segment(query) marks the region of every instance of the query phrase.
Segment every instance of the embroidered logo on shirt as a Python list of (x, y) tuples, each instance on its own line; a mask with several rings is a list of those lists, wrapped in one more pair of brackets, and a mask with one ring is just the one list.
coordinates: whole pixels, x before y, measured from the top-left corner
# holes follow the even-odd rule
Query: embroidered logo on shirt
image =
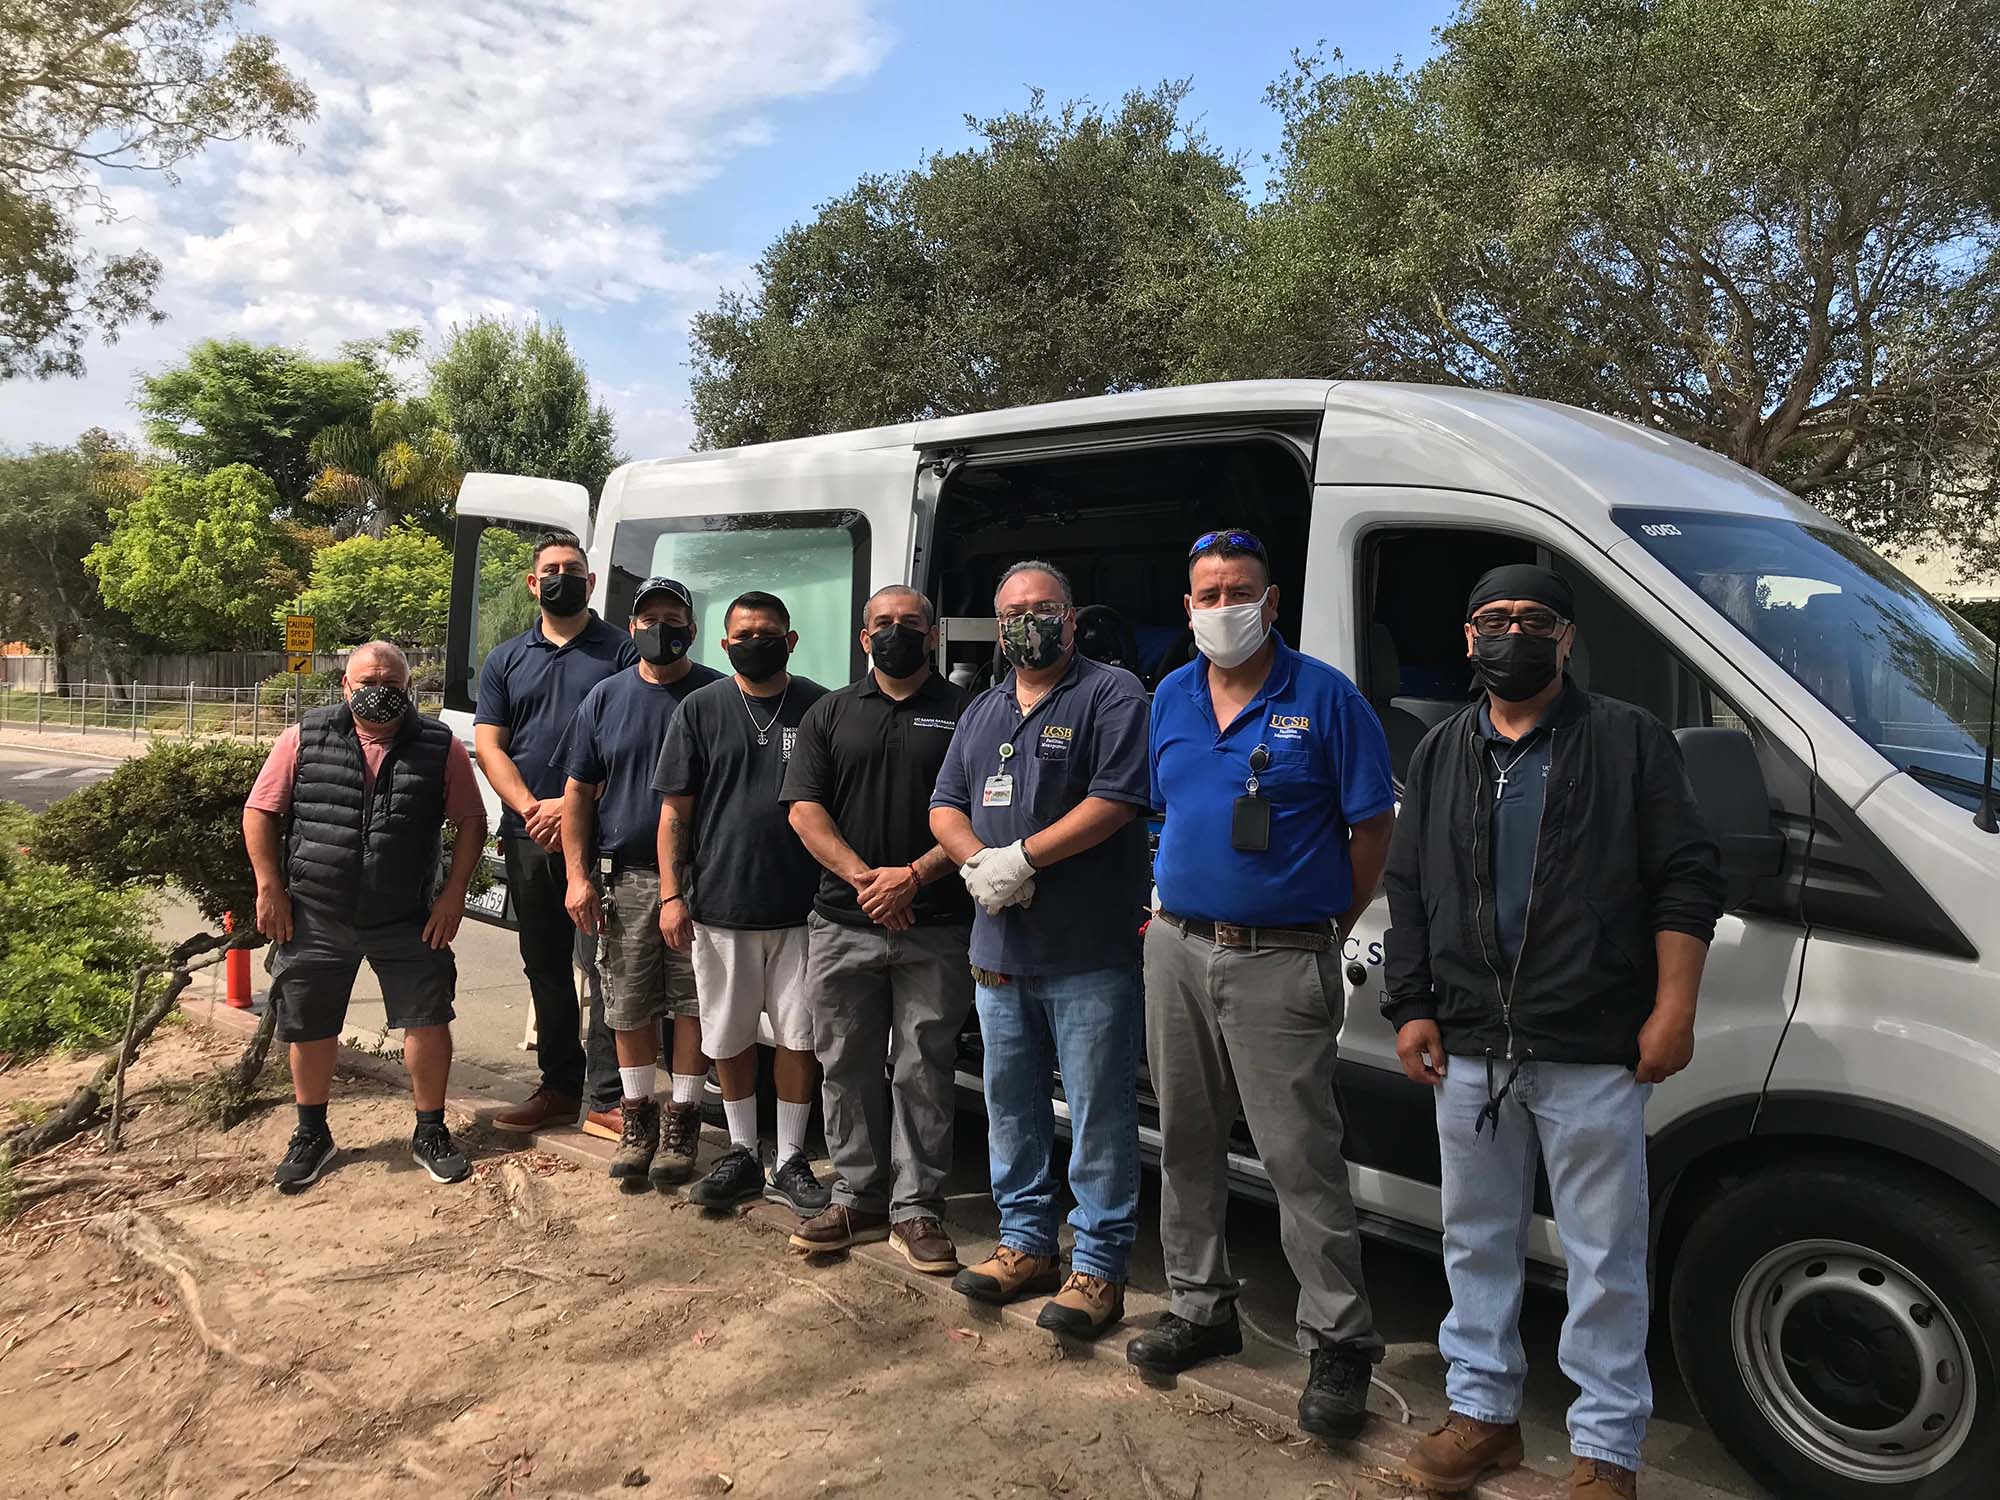
[(1268, 726), (1273, 738), (1284, 742), (1299, 743), (1305, 741), (1310, 731), (1310, 718), (1305, 715), (1287, 715), (1273, 713), (1270, 718)]
[(794, 747), (797, 735), (797, 728), (785, 728), (783, 732), (782, 751), (782, 759), (788, 762)]
[(1039, 759), (1048, 760), (1067, 759), (1074, 736), (1073, 726), (1044, 725), (1041, 729), (1036, 753)]
[(911, 720), (912, 726), (918, 728), (951, 730), (956, 728), (956, 720), (947, 720), (939, 718), (919, 716)]

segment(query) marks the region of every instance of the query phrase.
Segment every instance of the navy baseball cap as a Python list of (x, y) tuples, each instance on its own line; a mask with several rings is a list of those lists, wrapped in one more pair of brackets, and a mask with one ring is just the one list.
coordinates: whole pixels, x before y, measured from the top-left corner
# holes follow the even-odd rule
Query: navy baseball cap
[(675, 579), (664, 576), (654, 576), (647, 579), (640, 587), (633, 601), (632, 610), (635, 615), (642, 608), (649, 596), (663, 592), (682, 602), (692, 614), (695, 606), (691, 593), (685, 585)]

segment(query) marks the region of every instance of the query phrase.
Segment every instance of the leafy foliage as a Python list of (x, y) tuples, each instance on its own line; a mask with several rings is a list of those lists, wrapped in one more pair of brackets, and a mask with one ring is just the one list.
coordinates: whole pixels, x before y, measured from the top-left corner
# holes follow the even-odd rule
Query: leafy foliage
[(1171, 379), (1186, 311), (1204, 282), (1218, 274), (1242, 217), (1238, 171), (1181, 116), (1189, 87), (1182, 82), (1127, 95), (1115, 114), (1078, 101), (1051, 112), (1038, 91), (1025, 110), (967, 124), (981, 140), (976, 149), (934, 155), (916, 171), (869, 178), (778, 238), (759, 262), (754, 294), (729, 293), (694, 321), (694, 405), (699, 446), (724, 446), (1161, 384)]
[(381, 538), (393, 526), (409, 521), (438, 538), (449, 536), (451, 505), (460, 481), (455, 443), (439, 421), (433, 402), (423, 397), (406, 399), (388, 398), (377, 403), (364, 422), (349, 422), (322, 429), (311, 441), (309, 455), (321, 467), (307, 494), (311, 510), (333, 517), (335, 531)]
[(265, 475), (245, 464), (234, 464), (202, 476), (169, 469), (147, 486), (142, 496), (116, 513), (111, 535), (87, 552), (83, 565), (96, 578), (105, 604), (127, 613), (143, 629), (186, 650), (268, 646), (274, 608), (299, 590), (300, 539), (271, 519), (277, 496)]
[(397, 527), (379, 540), (364, 534), (326, 547), (313, 554), (310, 583), (301, 600), (302, 610), (317, 617), (325, 647), (353, 646), (381, 636), (405, 645), (442, 645), (450, 600), (452, 560), (446, 545), (427, 531), (406, 525)]
[(160, 886), (171, 882), (187, 893), (212, 922), (231, 910), (246, 918), (254, 909), (255, 883), (241, 831), (242, 807), (266, 755), (262, 749), (230, 741), (159, 741), (143, 756), (126, 761), (113, 774), (61, 799), (42, 815), (34, 834), (34, 855), (104, 886)]
[(0, 202), (0, 378), (81, 374), (83, 341), (92, 329), (109, 339), (134, 318), (161, 319), (151, 302), (161, 273), (158, 260), (144, 250), (100, 259), (84, 247), (79, 217), (115, 218), (101, 183), (109, 170), (167, 172), (212, 142), (256, 138), (295, 145), (291, 128), (316, 112), (312, 93), (280, 64), (271, 39), (233, 30), (233, 0), (0, 0)]
[(497, 472), (563, 480), (583, 485), (595, 499), (616, 462), (611, 412), (601, 403), (592, 403), (587, 375), (559, 325), (517, 327), (499, 319), (482, 318), (469, 325), (454, 326), (443, 350), (430, 364), (430, 394), (456, 447), (460, 465), (466, 472)]
[(157, 957), (145, 904), (137, 892), (112, 889), (25, 852), (22, 846), (34, 837), (34, 820), (13, 804), (0, 804), (0, 1052), (29, 1057), (56, 1047), (84, 1047), (121, 1034), (135, 970)]
[(531, 543), (519, 533), (505, 526), (489, 526), (482, 532), (478, 560), (478, 615), (476, 641), (484, 649), (530, 628), (537, 614), (536, 600), (524, 587), (531, 557)]

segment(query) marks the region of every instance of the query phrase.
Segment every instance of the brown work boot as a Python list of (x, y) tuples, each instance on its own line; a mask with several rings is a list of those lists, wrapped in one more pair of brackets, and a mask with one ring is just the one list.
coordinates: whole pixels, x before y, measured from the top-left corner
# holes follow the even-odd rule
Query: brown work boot
[(1004, 1304), (1019, 1296), (1056, 1291), (1061, 1283), (1060, 1263), (1056, 1257), (1032, 1255), (1002, 1243), (987, 1260), (959, 1272), (951, 1283), (952, 1290), (978, 1301), (995, 1305)]
[(585, 1111), (580, 1122), (580, 1129), (584, 1134), (607, 1140), (618, 1141), (623, 1138), (623, 1124), (622, 1103), (605, 1109), (593, 1108)]
[(650, 1099), (626, 1101), (622, 1108), (622, 1132), (619, 1145), (610, 1165), (609, 1174), (626, 1191), (644, 1192), (648, 1187), (648, 1173), (658, 1148), (660, 1132), (660, 1110), (657, 1101)]
[(889, 1231), (890, 1242), (912, 1268), (927, 1274), (949, 1274), (958, 1271), (960, 1264), (955, 1244), (938, 1219), (930, 1216), (919, 1216), (892, 1224)]
[(699, 1102), (680, 1104), (670, 1102), (662, 1106), (659, 1151), (652, 1164), (649, 1179), (660, 1190), (691, 1180), (695, 1172), (702, 1119)]
[(579, 1100), (562, 1096), (543, 1086), (536, 1090), (526, 1101), (493, 1117), (490, 1122), (495, 1129), (516, 1133), (530, 1133), (541, 1129), (570, 1124), (576, 1119)]
[(1524, 1453), (1519, 1423), (1491, 1424), (1454, 1411), (1449, 1411), (1443, 1423), (1418, 1444), (1401, 1466), (1400, 1477), (1405, 1484), (1440, 1493), (1458, 1493), (1471, 1489), (1488, 1470), (1510, 1470), (1522, 1464)]
[(1595, 1458), (1576, 1457), (1573, 1462), (1570, 1484), (1571, 1500), (1637, 1500), (1637, 1473), (1616, 1464)]
[(1122, 1318), (1124, 1309), (1124, 1286), (1086, 1273), (1072, 1272), (1058, 1294), (1043, 1306), (1036, 1320), (1038, 1327), (1080, 1339), (1094, 1338)]
[(791, 1248), (809, 1254), (828, 1254), (846, 1250), (856, 1244), (878, 1242), (889, 1237), (891, 1232), (886, 1213), (868, 1212), (835, 1203), (802, 1224), (789, 1238)]

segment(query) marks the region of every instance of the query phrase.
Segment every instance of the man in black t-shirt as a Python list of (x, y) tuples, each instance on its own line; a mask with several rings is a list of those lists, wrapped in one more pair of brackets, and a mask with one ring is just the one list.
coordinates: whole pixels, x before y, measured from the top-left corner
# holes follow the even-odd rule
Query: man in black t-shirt
[[(806, 1218), (825, 1210), (830, 1196), (806, 1162), (803, 1146), (816, 1078), (813, 1019), (805, 989), (806, 929), (819, 869), (790, 828), (778, 796), (800, 722), (826, 689), (786, 671), (798, 638), (782, 600), (753, 591), (733, 600), (724, 616), (725, 644), (735, 674), (687, 696), (672, 719), (653, 784), (660, 794), (661, 929), (670, 947), (693, 955), (705, 1054), (714, 1058), (732, 1147), (688, 1196), (703, 1207), (722, 1210), (762, 1193)], [(768, 1020), (776, 1048), (778, 1150), (769, 1184), (759, 1158), (756, 1114), (757, 1044), (760, 1018)]]
[[(886, 1237), (917, 1271), (946, 1275), (959, 1269), (956, 1247), (943, 1226), (943, 1184), (951, 1165), (956, 1044), (974, 999), (968, 962), (971, 896), (929, 831), (930, 794), (966, 695), (931, 669), (938, 634), (931, 602), (913, 588), (894, 586), (878, 591), (864, 606), (861, 638), (872, 668), (860, 681), (822, 698), (804, 718), (783, 788), (792, 826), (823, 868), (809, 928), (807, 987), (824, 1022), (816, 1027), (829, 1148), (836, 1174), (831, 1206), (790, 1238), (794, 1248), (819, 1254)], [(884, 1080), (894, 1034), (894, 1082)]]

